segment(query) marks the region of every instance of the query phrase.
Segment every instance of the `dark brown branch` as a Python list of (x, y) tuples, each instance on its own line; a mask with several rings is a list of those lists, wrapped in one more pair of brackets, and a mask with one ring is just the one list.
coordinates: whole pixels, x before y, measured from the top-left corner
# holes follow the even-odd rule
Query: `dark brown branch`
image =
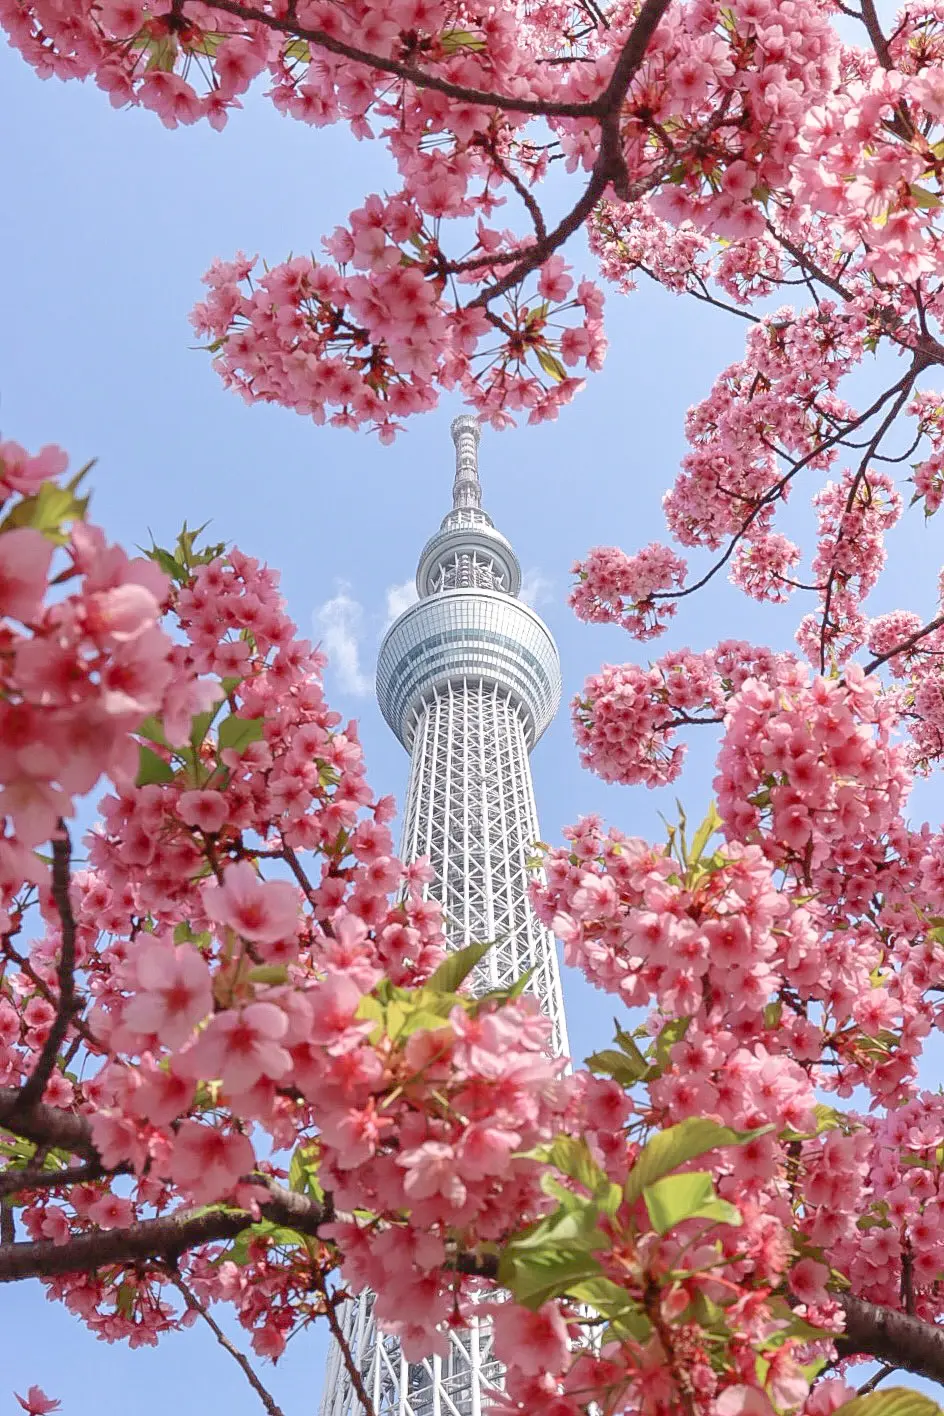
[(41, 1169), (34, 1167), (26, 1167), (19, 1169), (8, 1169), (0, 1174), (0, 1196), (12, 1194), (22, 1191), (34, 1191), (40, 1189), (52, 1189), (93, 1182), (108, 1174), (127, 1173), (129, 1167), (121, 1166), (106, 1172), (100, 1164), (90, 1162), (84, 1165), (52, 1169)]
[(884, 69), (889, 70), (893, 67), (887, 41), (883, 32), (873, 0), (860, 0), (861, 6), (861, 13), (860, 17), (865, 27), (877, 58), (880, 64)]
[(944, 1329), (902, 1312), (879, 1306), (847, 1294), (835, 1295), (845, 1313), (846, 1327), (844, 1335), (835, 1342), (839, 1356), (866, 1355), (893, 1366), (944, 1384)]
[[(923, 333), (906, 338), (899, 337), (902, 319), (892, 311), (880, 308), (875, 310), (875, 317), (885, 334), (901, 347), (923, 356), (930, 363), (944, 364), (944, 345), (930, 335)], [(800, 269), (835, 293), (845, 302), (852, 301), (855, 293), (844, 286), (839, 279), (832, 277), (817, 264), (808, 253), (800, 249), (769, 221), (766, 225), (771, 235), (792, 257)]]
[(75, 950), (76, 926), (69, 896), (71, 855), (71, 840), (62, 820), (58, 823), (60, 834), (52, 841), (52, 892), (60, 920), (61, 938), (58, 977), (59, 994), (56, 1015), (33, 1071), (20, 1091), (18, 1109), (28, 1111), (40, 1102), (57, 1062), (59, 1050), (67, 1034), (75, 1002)]
[(901, 654), (905, 653), (925, 637), (944, 625), (944, 614), (937, 617), (921, 628), (887, 652), (875, 657), (865, 666), (864, 671), (866, 675), (870, 674), (887, 661)]
[[(461, 101), (506, 111), (542, 116), (593, 118), (597, 115), (603, 98), (588, 102), (558, 102), (537, 98), (524, 98), (482, 90), (456, 83), (397, 60), (361, 49), (322, 30), (307, 28), (289, 16), (282, 18), (232, 0), (212, 0), (208, 8), (221, 10), (242, 19), (303, 40), (348, 60), (391, 75), (422, 88), (434, 90)], [(670, 1), (664, 0), (663, 9)]]
[(20, 1088), (0, 1087), (0, 1127), (36, 1144), (63, 1150), (94, 1163), (100, 1163), (100, 1157), (92, 1139), (90, 1126), (86, 1117), (39, 1102), (27, 1110), (22, 1107)]
[(173, 1280), (175, 1286), (181, 1294), (189, 1308), (200, 1316), (214, 1334), (219, 1345), (233, 1358), (243, 1371), (249, 1383), (259, 1396), (268, 1416), (284, 1416), (283, 1412), (261, 1381), (249, 1360), (228, 1338), (207, 1309), (206, 1305), (201, 1302), (180, 1277), (176, 1276)]
[(852, 514), (860, 487), (865, 479), (874, 454), (880, 446), (883, 438), (909, 398), (914, 381), (926, 365), (928, 360), (916, 355), (906, 380), (900, 381), (898, 394), (871, 438), (851, 484), (846, 500), (843, 515), (838, 525), (833, 550), (834, 559), (828, 574), (823, 598), (822, 621), (820, 632), (820, 673), (826, 672), (827, 643), (832, 597), (836, 581), (835, 558), (845, 537), (847, 520)]
[[(44, 1278), (68, 1273), (94, 1271), (106, 1266), (155, 1262), (166, 1268), (187, 1251), (208, 1244), (232, 1240), (256, 1220), (249, 1211), (229, 1210), (194, 1215), (184, 1211), (113, 1230), (100, 1230), (75, 1236), (64, 1244), (41, 1241), (0, 1246), (0, 1283), (32, 1277)], [(328, 1209), (293, 1192), (279, 1188), (272, 1182), (269, 1187), (271, 1199), (260, 1207), (262, 1217), (313, 1237), (328, 1217)]]
[(888, 400), (913, 381), (914, 375), (913, 369), (909, 369), (908, 373), (876, 399), (871, 406), (849, 423), (841, 435), (837, 432), (819, 442), (803, 457), (793, 462), (788, 472), (759, 498), (737, 533), (733, 535), (723, 554), (698, 581), (675, 591), (654, 591), (649, 598), (654, 601), (682, 599), (700, 590), (716, 576), (729, 560), (741, 540), (764, 508), (778, 499), (791, 480), (816, 457), (841, 441), (843, 437), (865, 424)]
[(523, 180), (495, 153), (489, 153), (490, 159), (517, 193), (529, 214), (535, 231), (535, 236), (538, 243), (544, 243), (547, 239), (547, 231), (544, 217), (539, 205)]
[(858, 1388), (856, 1395), (861, 1396), (866, 1395), (875, 1390), (880, 1383), (888, 1376), (898, 1369), (896, 1366), (886, 1363), (869, 1379)]
[(600, 148), (587, 186), (571, 210), (542, 242), (525, 249), (519, 262), (494, 284), (482, 290), (470, 304), (470, 308), (480, 307), (518, 285), (524, 277), (543, 263), (548, 256), (578, 231), (611, 184), (619, 197), (625, 201), (635, 200), (663, 180), (667, 170), (677, 162), (677, 153), (667, 159), (665, 171), (660, 167), (647, 177), (629, 186), (620, 142), (619, 125), (620, 111), (628, 89), (645, 56), (648, 45), (671, 0), (644, 0), (640, 13), (621, 52), (612, 76), (602, 96), (593, 104), (591, 115), (601, 119)]

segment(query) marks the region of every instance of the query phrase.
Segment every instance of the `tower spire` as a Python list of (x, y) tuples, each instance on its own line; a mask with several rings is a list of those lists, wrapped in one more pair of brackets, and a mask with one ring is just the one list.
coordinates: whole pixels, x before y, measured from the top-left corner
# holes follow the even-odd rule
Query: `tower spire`
[(481, 487), (478, 474), (477, 451), (480, 435), (479, 421), (474, 415), (463, 414), (456, 417), (451, 424), (451, 433), (456, 453), (456, 469), (453, 490), (453, 509), (481, 508)]

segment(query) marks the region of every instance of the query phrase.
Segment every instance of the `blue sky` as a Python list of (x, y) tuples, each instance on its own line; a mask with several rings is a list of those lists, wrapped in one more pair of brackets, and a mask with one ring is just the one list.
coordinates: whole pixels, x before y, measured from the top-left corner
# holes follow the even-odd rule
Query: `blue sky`
[[(240, 248), (275, 259), (312, 248), (369, 193), (394, 182), (378, 144), (356, 143), (342, 130), (310, 131), (255, 100), (219, 135), (204, 127), (167, 133), (152, 114), (112, 111), (105, 95), (89, 85), (41, 83), (13, 52), (0, 48), (0, 90), (8, 138), (0, 162), (4, 200), (0, 433), (32, 447), (59, 441), (79, 464), (95, 456), (93, 514), (115, 539), (129, 544), (172, 538), (185, 518), (282, 569), (284, 593), (301, 631), (334, 651), (326, 680), (334, 706), (360, 720), (373, 785), (378, 792), (403, 793), (408, 761), (382, 721), (372, 695), (373, 664), (391, 601), (412, 578), (418, 551), (449, 505), (453, 452), (448, 430), (458, 400), (415, 422), (391, 449), (366, 436), (321, 429), (284, 410), (246, 406), (220, 387), (205, 353), (194, 352), (187, 316), (210, 260)], [(647, 287), (628, 299), (612, 293), (606, 314), (611, 345), (607, 366), (556, 424), (483, 436), (479, 454), (486, 506), (519, 553), (534, 600), (561, 647), (566, 702), (602, 661), (634, 658), (635, 646), (618, 630), (579, 626), (566, 606), (570, 563), (594, 544), (637, 546), (664, 536), (659, 503), (683, 451), (682, 418), (724, 364), (740, 355), (745, 325)], [(201, 1331), (170, 1338), (157, 1353), (104, 1347), (33, 1283), (4, 1291), (0, 1340), (0, 1413), (17, 1409), (8, 1392), (38, 1382), (63, 1401), (65, 1416), (161, 1416), (171, 1409), (225, 1408), (233, 1416), (259, 1408), (233, 1363)], [(658, 838), (677, 793), (692, 817), (705, 811), (712, 773), (710, 742), (697, 746), (679, 790), (656, 794), (607, 787), (579, 768), (565, 708), (533, 757), (535, 783), (544, 836), (556, 841), (562, 825), (593, 809), (633, 832)], [(786, 646), (795, 613), (760, 610), (722, 583), (687, 607), (657, 651), (684, 643), (698, 649), (731, 635)], [(914, 515), (897, 535), (899, 561), (880, 603), (932, 611), (935, 565), (931, 531)], [(267, 1380), (289, 1416), (316, 1411), (326, 1345), (320, 1335), (303, 1335)], [(565, 991), (574, 1056), (579, 1059), (608, 1037), (611, 1003), (567, 973)], [(579, 247), (570, 258), (588, 267)]]

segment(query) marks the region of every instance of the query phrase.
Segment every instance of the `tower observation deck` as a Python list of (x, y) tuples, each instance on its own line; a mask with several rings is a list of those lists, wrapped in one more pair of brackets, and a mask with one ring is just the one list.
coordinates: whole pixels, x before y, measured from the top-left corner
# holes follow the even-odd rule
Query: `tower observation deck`
[[(475, 941), (495, 940), (473, 975), (473, 986), (480, 991), (507, 987), (531, 969), (530, 987), (552, 1022), (555, 1051), (567, 1052), (566, 1031), (554, 939), (537, 919), (529, 901), (530, 861), (539, 835), (529, 756), (557, 710), (561, 689), (559, 657), (554, 640), (540, 617), (520, 600), (521, 569), (513, 549), (483, 509), (477, 462), (480, 429), (476, 417), (462, 414), (451, 425), (457, 455), (452, 507), (420, 554), (416, 582), (419, 599), (393, 623), (380, 646), (376, 692), (384, 718), (412, 758), (400, 854), (405, 861), (428, 855), (435, 875), (428, 892), (442, 904), (447, 940), (456, 949)], [(408, 1364), (395, 1338), (382, 1333), (374, 1322), (372, 1295), (365, 1293), (342, 1309), (343, 1329), (377, 1416), (486, 1416), (490, 1393), (501, 1387), (501, 1367), (493, 1356), (489, 1325), (451, 1334), (449, 1355)], [(320, 1416), (362, 1416), (362, 1410), (336, 1343), (331, 1347)]]

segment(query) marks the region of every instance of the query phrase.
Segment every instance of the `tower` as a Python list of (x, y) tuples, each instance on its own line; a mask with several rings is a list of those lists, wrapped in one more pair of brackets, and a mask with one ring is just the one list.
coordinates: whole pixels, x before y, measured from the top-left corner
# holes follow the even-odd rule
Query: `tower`
[[(448, 942), (456, 949), (475, 941), (495, 940), (472, 979), (481, 991), (509, 986), (530, 970), (529, 986), (552, 1021), (555, 1051), (566, 1052), (566, 1033), (554, 939), (536, 918), (529, 900), (530, 862), (539, 833), (528, 755), (558, 709), (561, 686), (558, 649), (539, 615), (519, 600), (521, 569), (513, 549), (482, 508), (477, 462), (479, 427), (476, 417), (462, 414), (451, 425), (457, 455), (452, 507), (421, 553), (415, 578), (419, 599), (392, 624), (380, 649), (376, 689), (384, 719), (412, 757), (400, 855), (406, 860), (428, 855), (436, 876), (429, 890), (442, 904)], [(344, 1307), (343, 1324), (350, 1349), (377, 1416), (482, 1416), (501, 1377), (487, 1325), (450, 1335), (449, 1355), (407, 1364), (396, 1340), (377, 1330), (369, 1292)], [(330, 1353), (320, 1416), (362, 1416), (362, 1411), (336, 1343)]]

